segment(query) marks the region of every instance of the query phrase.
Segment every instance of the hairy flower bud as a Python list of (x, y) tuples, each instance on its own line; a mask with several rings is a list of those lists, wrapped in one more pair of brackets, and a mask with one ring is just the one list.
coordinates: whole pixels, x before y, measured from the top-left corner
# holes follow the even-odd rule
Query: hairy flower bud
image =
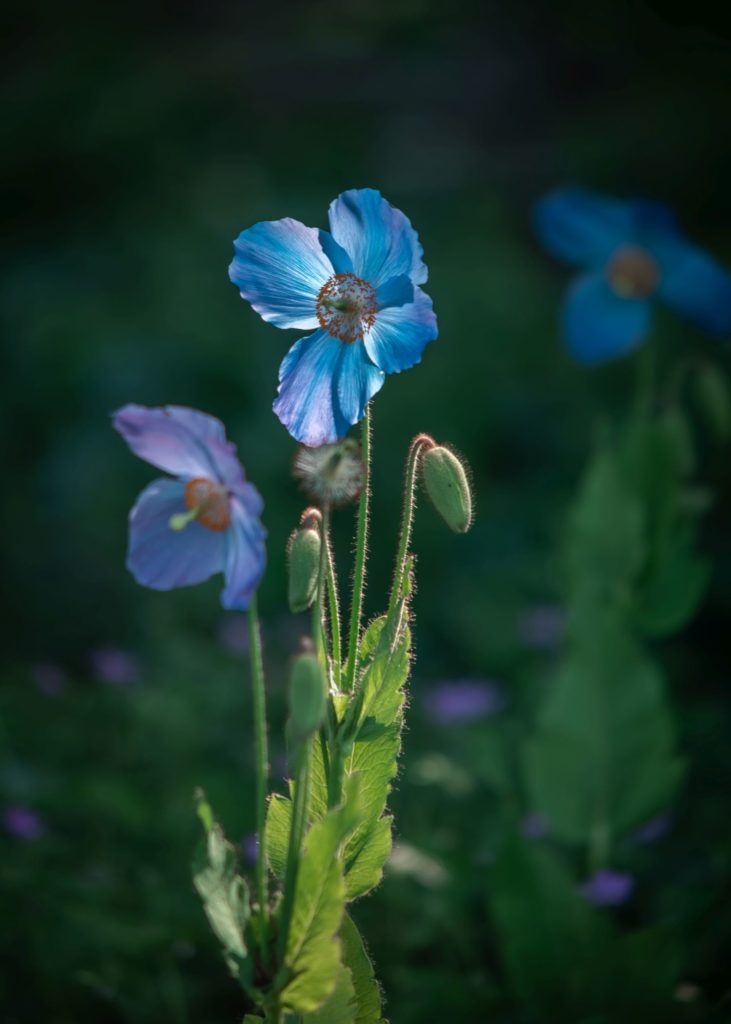
[(455, 453), (446, 447), (438, 445), (427, 450), (422, 456), (421, 463), (424, 485), (428, 495), (438, 513), (450, 529), (457, 533), (466, 533), (472, 523), (473, 505), (470, 483), (464, 465)]
[(326, 687), (324, 675), (317, 657), (311, 653), (304, 653), (297, 656), (291, 669), (289, 692), (289, 706), (290, 712), (289, 727), (292, 740), (299, 741), (306, 739), (320, 727), (324, 718), (326, 706)]
[(287, 550), (288, 558), (288, 601), (291, 612), (298, 613), (307, 610), (313, 603), (316, 598), (322, 541), (319, 525), (321, 517), (318, 509), (308, 509), (303, 514), (300, 525), (290, 536)]
[(315, 448), (301, 446), (295, 455), (293, 469), (294, 476), (301, 481), (302, 487), (309, 497), (323, 505), (334, 506), (343, 505), (355, 500), (361, 492), (364, 482), (364, 469), (359, 446), (351, 439), (345, 439), (336, 443), (323, 445)]
[(714, 365), (710, 363), (705, 363), (698, 370), (694, 379), (696, 398), (711, 428), (720, 440), (727, 440), (731, 435), (731, 399), (727, 382), (723, 373)]

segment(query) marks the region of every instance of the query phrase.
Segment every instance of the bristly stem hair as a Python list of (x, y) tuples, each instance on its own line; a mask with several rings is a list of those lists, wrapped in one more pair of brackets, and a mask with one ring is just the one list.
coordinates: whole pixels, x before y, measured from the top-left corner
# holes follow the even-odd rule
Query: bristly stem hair
[(389, 613), (393, 612), (403, 589), (403, 579), (407, 564), (416, 503), (416, 484), (419, 462), (423, 451), (435, 447), (436, 443), (430, 435), (421, 432), (413, 438), (407, 456), (404, 483), (404, 498), (400, 536), (396, 559), (393, 582), (388, 609)]
[(361, 452), (363, 465), (363, 487), (360, 498), (357, 525), (355, 560), (349, 634), (348, 655), (343, 689), (347, 692), (352, 691), (354, 682), (359, 644), (365, 580), (365, 568), (367, 556), (368, 526), (370, 497), (371, 457), (371, 409), (369, 403), (366, 407), (362, 428)]

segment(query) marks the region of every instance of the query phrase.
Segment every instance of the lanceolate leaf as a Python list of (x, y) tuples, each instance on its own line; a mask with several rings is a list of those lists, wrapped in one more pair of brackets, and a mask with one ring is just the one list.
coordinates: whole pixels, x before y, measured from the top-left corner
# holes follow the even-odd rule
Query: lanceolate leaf
[(356, 1000), (356, 1009), (353, 1024), (385, 1024), (381, 1016), (381, 996), (379, 987), (374, 975), (373, 966), (363, 944), (361, 937), (350, 916), (346, 914), (343, 919), (340, 933), (343, 946), (343, 962), (350, 972)]
[(281, 986), (281, 1001), (284, 1008), (297, 1013), (313, 1013), (332, 995), (338, 977), (341, 960), (341, 949), (338, 934), (344, 911), (345, 891), (341, 851), (342, 844), (358, 823), (360, 811), (356, 784), (350, 783), (344, 803), (312, 826), (306, 836), (300, 862), (290, 925), (284, 959), (285, 963)]
[(194, 863), (194, 884), (203, 902), (204, 909), (213, 930), (228, 954), (240, 960), (246, 959), (247, 951), (244, 936), (245, 928), (250, 912), (248, 888), (243, 878), (237, 874), (238, 860), (234, 847), (226, 841), (221, 828), (216, 822), (210, 822), (210, 828), (196, 855)]
[(305, 1024), (355, 1024), (355, 1002), (356, 998), (350, 971), (347, 967), (341, 965), (333, 993), (322, 1006), (311, 1014), (306, 1015), (304, 1019)]

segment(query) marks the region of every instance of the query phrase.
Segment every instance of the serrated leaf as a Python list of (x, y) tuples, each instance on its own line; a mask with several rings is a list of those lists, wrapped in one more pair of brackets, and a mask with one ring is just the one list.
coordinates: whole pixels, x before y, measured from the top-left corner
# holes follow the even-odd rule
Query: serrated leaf
[(355, 995), (356, 1008), (354, 1018), (354, 1024), (385, 1024), (381, 1016), (381, 993), (374, 975), (373, 967), (357, 928), (347, 913), (343, 919), (340, 933), (343, 946), (343, 962), (350, 972)]
[(581, 634), (572, 645), (539, 714), (536, 731), (522, 749), (522, 761), (532, 806), (550, 821), (552, 833), (570, 842), (585, 842), (598, 826), (616, 834), (646, 819), (671, 802), (684, 768), (674, 749), (674, 732), (659, 671), (618, 623), (595, 613), (591, 621), (584, 620)]
[(205, 913), (214, 932), (228, 953), (242, 960), (247, 954), (244, 933), (250, 913), (249, 894), (245, 880), (237, 874), (238, 860), (234, 847), (227, 842), (219, 825), (214, 821), (194, 860), (194, 884), (203, 902)]
[(355, 993), (350, 971), (346, 966), (341, 966), (333, 993), (322, 1006), (311, 1014), (306, 1015), (304, 1019), (305, 1024), (354, 1024), (355, 1018)]
[(266, 825), (267, 855), (270, 869), (277, 878), (284, 878), (285, 873), (292, 814), (292, 800), (279, 794), (274, 794), (270, 797), (267, 812)]
[(332, 995), (337, 980), (341, 961), (341, 949), (338, 934), (344, 911), (345, 889), (341, 851), (342, 843), (358, 824), (360, 813), (356, 783), (351, 782), (347, 788), (345, 802), (312, 826), (306, 836), (301, 857), (284, 960), (287, 977), (281, 991), (281, 1001), (284, 1008), (297, 1013), (313, 1013)]

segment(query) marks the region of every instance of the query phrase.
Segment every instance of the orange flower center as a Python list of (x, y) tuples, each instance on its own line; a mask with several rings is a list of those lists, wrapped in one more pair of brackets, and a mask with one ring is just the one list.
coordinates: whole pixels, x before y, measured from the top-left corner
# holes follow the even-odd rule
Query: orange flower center
[(372, 286), (351, 272), (336, 274), (327, 281), (319, 293), (316, 306), (316, 311), (320, 326), (333, 336), (346, 343), (351, 344), (364, 336), (364, 332), (371, 328), (375, 320), (377, 309), (376, 293)]
[(657, 288), (660, 278), (660, 270), (654, 258), (644, 249), (638, 246), (628, 245), (617, 249), (610, 258), (606, 268), (606, 275), (611, 286), (617, 295), (623, 298), (644, 298), (652, 294)]
[(202, 525), (213, 531), (224, 531), (230, 524), (230, 517), (228, 495), (226, 488), (206, 478), (194, 478), (187, 482), (185, 489), (185, 502), (188, 509), (196, 512), (196, 520)]

